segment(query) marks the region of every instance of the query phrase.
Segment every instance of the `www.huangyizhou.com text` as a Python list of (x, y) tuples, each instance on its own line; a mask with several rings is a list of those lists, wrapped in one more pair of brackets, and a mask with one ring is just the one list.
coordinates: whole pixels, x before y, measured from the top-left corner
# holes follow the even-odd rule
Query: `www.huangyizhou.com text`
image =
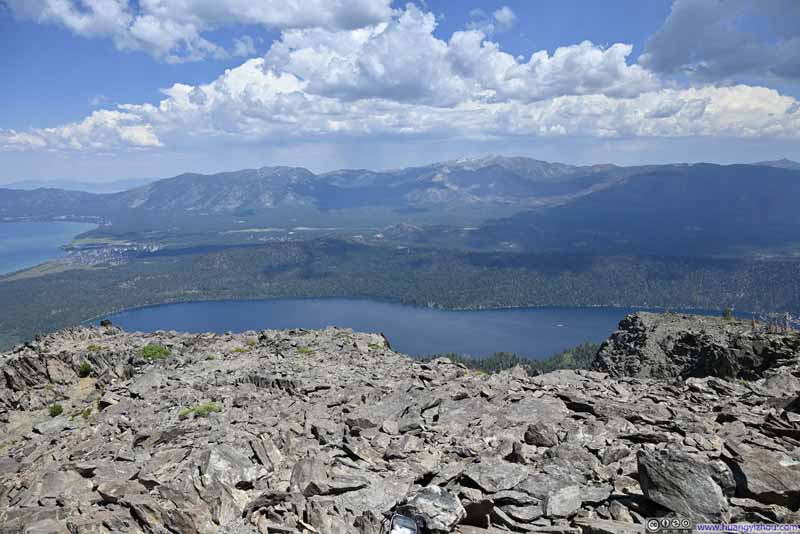
[(750, 524), (746, 523), (720, 523), (716, 524), (702, 523), (697, 523), (695, 526), (695, 532), (701, 533), (706, 532), (712, 533), (717, 532), (742, 532), (750, 534), (767, 533), (783, 533), (800, 532), (800, 524), (774, 524), (754, 523)]

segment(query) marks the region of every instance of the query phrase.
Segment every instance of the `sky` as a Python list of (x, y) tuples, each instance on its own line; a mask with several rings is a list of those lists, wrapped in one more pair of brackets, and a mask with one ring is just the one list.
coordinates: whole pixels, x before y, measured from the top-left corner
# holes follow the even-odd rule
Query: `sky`
[(628, 164), (706, 161), (728, 163), (787, 158), (800, 160), (800, 3), (796, 0), (738, 0), (478, 1), (304, 0), (0, 0), (0, 184), (27, 179), (109, 181), (130, 178), (158, 178), (186, 172), (215, 172), (272, 165), (302, 166), (318, 172), (341, 168), (385, 169), (488, 154), (520, 155), (575, 164), (605, 163)]

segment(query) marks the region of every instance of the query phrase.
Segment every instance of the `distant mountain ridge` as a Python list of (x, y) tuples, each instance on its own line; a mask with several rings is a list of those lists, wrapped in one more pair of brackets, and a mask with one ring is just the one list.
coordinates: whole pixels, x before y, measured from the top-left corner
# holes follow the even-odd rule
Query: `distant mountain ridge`
[(100, 194), (121, 192), (146, 185), (154, 181), (151, 179), (124, 179), (105, 182), (58, 180), (23, 180), (0, 184), (0, 188), (24, 190), (47, 189), (59, 189), (69, 191), (77, 191)]
[(322, 211), (356, 209), (377, 207), (403, 210), (475, 205), (520, 206), (538, 206), (546, 199), (579, 195), (616, 180), (621, 168), (610, 166), (581, 167), (530, 159), (491, 156), (484, 158), (468, 158), (390, 171), (347, 169), (318, 174), (301, 167), (267, 167), (206, 175), (189, 173), (157, 181), (122, 192), (84, 197), (83, 193), (63, 190), (57, 195), (52, 189), (3, 194), (0, 198), (0, 217), (48, 217), (56, 215), (74, 215), (73, 205), (82, 204), (86, 215), (111, 216), (127, 210), (195, 214), (251, 214), (270, 210), (304, 208)]
[[(623, 167), (612, 165), (575, 166), (520, 157), (489, 156), (445, 161), (424, 166), (382, 171), (348, 168), (318, 175), (303, 167), (266, 167), (207, 175), (188, 173), (109, 195), (46, 188), (30, 191), (0, 189), (0, 220), (27, 218), (91, 218), (112, 223), (103, 231), (121, 235), (146, 231), (213, 232), (229, 229), (302, 226), (391, 228), (389, 235), (434, 244), (459, 243), (477, 248), (598, 253), (629, 252), (693, 256), (746, 247), (771, 247), (800, 242), (800, 173), (789, 159), (755, 165), (678, 164)], [(439, 239), (425, 225), (475, 228), (456, 236), (451, 232)]]
[(488, 223), (472, 236), (473, 246), (485, 246), (504, 241), (526, 250), (566, 250), (590, 253), (623, 253), (633, 249), (640, 253), (688, 256), (704, 255), (746, 247), (771, 247), (800, 242), (800, 212), (796, 209), (800, 198), (800, 172), (778, 167), (743, 165), (723, 166), (708, 164), (651, 167), (642, 173), (624, 178), (611, 186), (561, 205), (539, 210), (531, 210)]
[(768, 161), (763, 161), (751, 164), (753, 165), (773, 167), (786, 169), (793, 170), (800, 170), (800, 162), (798, 162), (784, 158), (783, 159)]
[(578, 193), (603, 179), (598, 170), (528, 159), (492, 156), (488, 158), (466, 159), (438, 163), (426, 166), (379, 172), (367, 170), (344, 169), (317, 175), (302, 167), (268, 167), (207, 175), (188, 174), (160, 181), (124, 194), (130, 207), (149, 209), (174, 208), (189, 210), (211, 210), (217, 212), (274, 208), (279, 205), (300, 206), (315, 206), (321, 209), (343, 209), (370, 206), (416, 207), (447, 203), (471, 204), (480, 203), (525, 203), (539, 197)]

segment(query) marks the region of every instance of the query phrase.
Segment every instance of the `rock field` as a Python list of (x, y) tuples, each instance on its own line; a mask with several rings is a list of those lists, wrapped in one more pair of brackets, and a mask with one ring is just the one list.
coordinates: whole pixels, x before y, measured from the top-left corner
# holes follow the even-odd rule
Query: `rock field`
[(423, 363), (393, 352), (382, 336), (339, 329), (248, 332), (243, 334), (127, 333), (112, 326), (74, 328), (47, 335), (0, 356), (0, 533), (278, 533), (379, 534), (386, 517), (396, 510), (418, 517), (426, 532), (476, 534), (513, 532), (615, 534), (644, 532), (644, 518), (680, 516), (699, 522), (800, 522), (800, 354), (797, 334), (747, 334), (748, 323), (637, 313), (626, 318), (598, 355), (593, 371), (560, 371), (531, 377), (519, 368), (488, 376), (441, 359)]

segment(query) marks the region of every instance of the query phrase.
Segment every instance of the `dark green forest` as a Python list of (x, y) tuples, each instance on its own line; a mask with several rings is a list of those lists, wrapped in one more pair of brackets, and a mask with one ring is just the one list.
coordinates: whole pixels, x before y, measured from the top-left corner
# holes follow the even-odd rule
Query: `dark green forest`
[(448, 353), (433, 355), (423, 359), (430, 360), (441, 357), (445, 357), (472, 370), (487, 373), (496, 373), (519, 366), (525, 370), (529, 375), (536, 375), (562, 369), (588, 369), (600, 348), (600, 344), (587, 342), (540, 360), (534, 360), (507, 352), (499, 352), (485, 358), (474, 358), (453, 353)]
[(662, 257), (547, 255), (512, 253), (487, 253), (366, 245), (341, 240), (327, 239), (213, 250), (183, 249), (164, 250), (123, 264), (70, 269), (40, 276), (0, 278), (0, 346), (5, 347), (40, 334), (128, 308), (165, 303), (200, 300), (282, 297), (342, 297), (383, 299), (414, 305), (455, 309), (536, 306), (630, 306), (768, 311), (800, 309), (800, 280), (797, 260), (760, 261)]

